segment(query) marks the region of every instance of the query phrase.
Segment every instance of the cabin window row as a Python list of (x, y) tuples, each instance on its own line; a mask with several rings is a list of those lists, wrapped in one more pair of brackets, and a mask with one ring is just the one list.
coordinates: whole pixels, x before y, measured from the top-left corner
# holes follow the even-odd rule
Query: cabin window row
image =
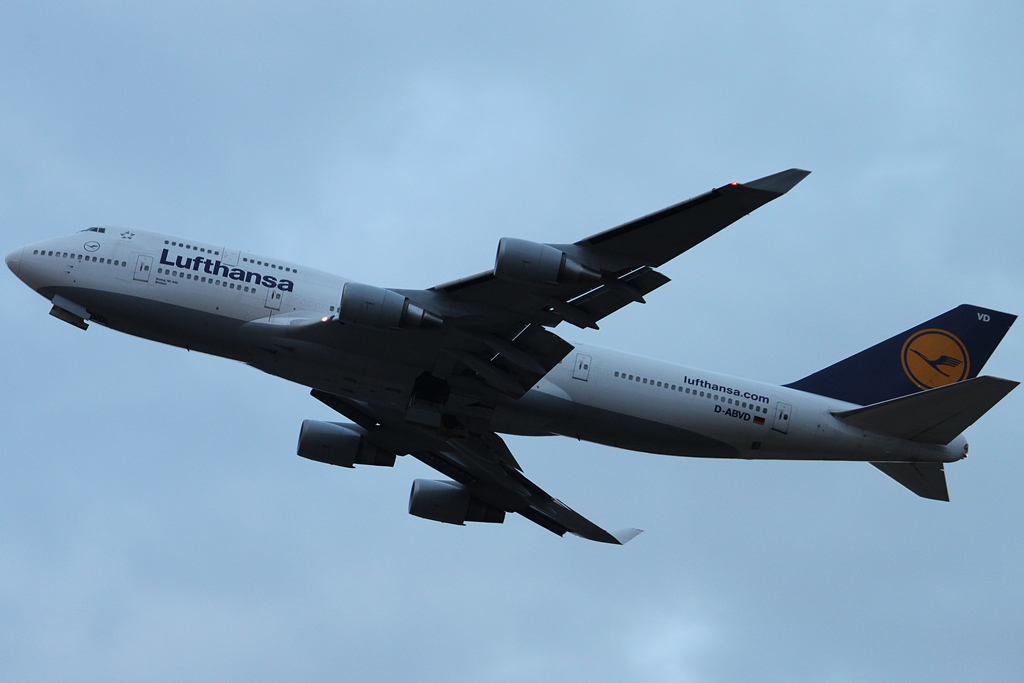
[(768, 409), (752, 402), (743, 401), (707, 391), (695, 389), (665, 382), (658, 381), (637, 375), (628, 374), (624, 372), (614, 371), (614, 377), (623, 379), (683, 393), (716, 401), (720, 401), (729, 405), (736, 405), (745, 409), (751, 409), (757, 412), (767, 413)]
[(288, 272), (297, 273), (297, 270), (293, 269), (293, 268), (281, 266), (267, 262), (256, 260), (250, 259), (252, 258), (243, 257), (242, 261), (247, 263), (254, 264), (261, 266), (265, 266), (273, 269), (277, 269), (284, 270)]
[(166, 245), (175, 246), (180, 248), (200, 251), (202, 253), (211, 253), (219, 257), (219, 251), (182, 243), (165, 240), (164, 243)]
[(246, 292), (256, 293), (256, 288), (234, 283), (218, 279), (209, 278), (188, 272), (173, 271), (169, 269), (158, 268), (157, 273), (167, 275), (174, 277), (180, 277), (189, 280), (194, 280), (203, 283), (211, 284), (231, 289), (243, 290)]
[(34, 255), (50, 256), (54, 256), (62, 258), (70, 258), (85, 262), (90, 262), (125, 267), (127, 262), (117, 260), (100, 258), (93, 256), (57, 251), (37, 250), (32, 251)]
[[(267, 262), (255, 260), (243, 256), (243, 262), (269, 267), (273, 269), (285, 270), (287, 272), (297, 273), (297, 270), (290, 267), (281, 266)], [(165, 240), (164, 243), (186, 249), (197, 250), (203, 253), (212, 253), (216, 256), (219, 256), (219, 251), (212, 250), (183, 243)]]

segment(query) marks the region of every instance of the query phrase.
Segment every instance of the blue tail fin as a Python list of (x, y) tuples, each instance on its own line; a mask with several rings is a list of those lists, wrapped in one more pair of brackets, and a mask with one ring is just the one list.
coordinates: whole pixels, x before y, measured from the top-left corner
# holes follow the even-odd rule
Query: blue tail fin
[(965, 304), (804, 378), (784, 386), (861, 405), (868, 405), (976, 377), (1015, 320), (1017, 316)]

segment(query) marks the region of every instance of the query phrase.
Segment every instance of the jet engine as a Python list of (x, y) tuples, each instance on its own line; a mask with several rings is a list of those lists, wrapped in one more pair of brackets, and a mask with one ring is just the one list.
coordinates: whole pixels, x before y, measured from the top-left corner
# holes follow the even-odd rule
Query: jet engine
[(306, 420), (302, 423), (297, 448), (297, 454), (302, 457), (327, 464), (351, 468), (356, 464), (391, 467), (395, 465), (396, 455), (377, 447), (365, 438), (366, 431), (357, 425), (351, 424)]
[(409, 502), (409, 513), (422, 518), (461, 526), (466, 522), (503, 523), (505, 516), (505, 511), (472, 497), (468, 489), (458, 482), (418, 479), (413, 482)]
[(394, 291), (369, 285), (352, 282), (347, 282), (343, 288), (338, 319), (344, 322), (362, 326), (397, 329), (398, 328), (414, 328), (440, 325), (443, 319), (410, 302), (408, 298)]
[(536, 283), (597, 283), (601, 281), (600, 273), (570, 258), (563, 252), (551, 246), (513, 238), (502, 238), (499, 243), (495, 261), (494, 274), (498, 278)]

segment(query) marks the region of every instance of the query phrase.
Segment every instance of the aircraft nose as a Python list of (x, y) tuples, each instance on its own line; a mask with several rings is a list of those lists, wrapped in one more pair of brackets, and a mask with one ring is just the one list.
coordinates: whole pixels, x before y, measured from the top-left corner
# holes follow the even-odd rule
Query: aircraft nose
[(17, 276), (19, 273), (24, 249), (22, 248), (8, 254), (5, 259), (6, 264), (11, 271)]

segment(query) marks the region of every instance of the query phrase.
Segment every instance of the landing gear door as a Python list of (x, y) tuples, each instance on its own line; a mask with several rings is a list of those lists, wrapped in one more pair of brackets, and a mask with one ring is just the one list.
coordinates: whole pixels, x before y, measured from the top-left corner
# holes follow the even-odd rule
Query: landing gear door
[(153, 257), (144, 255), (140, 255), (138, 258), (134, 273), (133, 279), (138, 281), (149, 282), (153, 261)]
[(283, 293), (279, 290), (275, 288), (270, 288), (268, 291), (265, 306), (269, 309), (276, 310), (280, 310)]
[(592, 356), (585, 354), (577, 354), (572, 378), (584, 381), (588, 381), (590, 368), (592, 361)]
[(788, 428), (792, 412), (792, 406), (784, 403), (778, 403), (776, 407), (775, 417), (772, 426), (772, 430), (785, 434), (788, 432)]

